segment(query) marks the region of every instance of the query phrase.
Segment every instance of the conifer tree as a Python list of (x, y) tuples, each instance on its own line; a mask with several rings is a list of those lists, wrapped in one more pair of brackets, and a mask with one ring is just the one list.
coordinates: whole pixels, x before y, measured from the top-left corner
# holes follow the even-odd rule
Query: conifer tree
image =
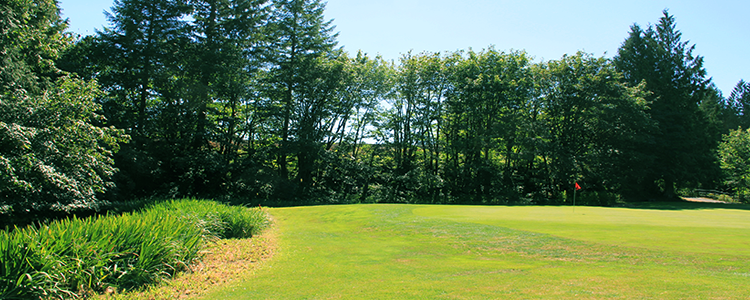
[[(740, 80), (735, 87), (727, 100), (729, 106), (737, 117), (736, 125), (744, 129), (750, 129), (750, 82), (745, 82), (744, 80)], [(735, 127), (730, 129), (736, 129)]]
[(629, 36), (620, 48), (614, 60), (618, 69), (623, 73), (627, 82), (634, 86), (644, 82), (651, 95), (647, 97), (650, 108), (650, 116), (657, 124), (657, 129), (652, 132), (653, 143), (642, 150), (645, 158), (642, 165), (646, 169), (648, 175), (631, 185), (645, 188), (647, 193), (653, 195), (661, 193), (664, 197), (675, 197), (675, 187), (695, 186), (709, 179), (698, 175), (706, 174), (706, 170), (716, 169), (716, 164), (711, 151), (713, 144), (710, 133), (706, 131), (708, 121), (698, 107), (708, 83), (702, 57), (693, 54), (695, 46), (682, 41), (682, 34), (676, 28), (675, 19), (665, 10), (659, 23), (644, 30), (637, 25), (633, 25)]
[(54, 59), (58, 56), (60, 51), (70, 44), (72, 37), (64, 32), (67, 28), (67, 23), (59, 17), (59, 9), (54, 1), (38, 1), (17, 0), (6, 2), (0, 6), (0, 58), (0, 94), (19, 92), (37, 93), (50, 85), (58, 75), (58, 70), (54, 65)]
[(327, 60), (335, 60), (336, 35), (330, 21), (324, 19), (324, 3), (319, 0), (275, 0), (273, 4), (273, 10), (268, 35), (271, 39), (269, 58), (271, 68), (269, 81), (269, 96), (278, 105), (280, 147), (277, 157), (277, 164), (281, 178), (289, 178), (288, 157), (294, 147), (298, 156), (298, 180), (308, 186), (312, 170), (309, 165), (315, 150), (309, 142), (319, 140), (309, 135), (311, 127), (320, 116), (308, 115), (316, 112), (308, 109), (311, 102), (322, 101), (330, 99), (316, 99), (316, 97), (328, 97), (326, 89), (331, 88), (332, 78), (330, 72), (340, 72), (323, 62)]
[(134, 132), (140, 137), (148, 134), (147, 122), (151, 119), (149, 115), (149, 107), (151, 100), (166, 93), (163, 83), (169, 81), (170, 67), (174, 67), (176, 58), (185, 55), (186, 23), (183, 18), (189, 11), (189, 7), (183, 2), (172, 0), (116, 0), (111, 14), (106, 13), (111, 26), (98, 33), (103, 53), (100, 81), (124, 112), (122, 126)]

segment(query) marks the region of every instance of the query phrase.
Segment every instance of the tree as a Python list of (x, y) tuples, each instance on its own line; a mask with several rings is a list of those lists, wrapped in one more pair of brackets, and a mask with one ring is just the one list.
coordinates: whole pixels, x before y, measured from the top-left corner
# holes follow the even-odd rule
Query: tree
[(595, 57), (580, 52), (573, 56), (564, 56), (561, 60), (546, 62), (541, 75), (546, 85), (542, 93), (540, 121), (544, 129), (539, 137), (542, 142), (538, 153), (543, 159), (547, 185), (546, 190), (555, 193), (569, 190), (573, 182), (585, 182), (588, 190), (611, 192), (620, 192), (629, 177), (639, 177), (639, 169), (631, 164), (637, 156), (638, 146), (645, 147), (651, 125), (647, 113), (642, 86), (628, 87), (622, 83), (621, 75), (607, 59)]
[(101, 50), (99, 59), (101, 73), (96, 77), (108, 93), (121, 115), (118, 121), (121, 126), (136, 134), (136, 142), (141, 143), (140, 137), (146, 137), (149, 131), (146, 124), (151, 120), (149, 106), (153, 99), (160, 97), (175, 97), (174, 93), (169, 91), (167, 85), (175, 70), (177, 57), (186, 55), (186, 22), (183, 18), (190, 9), (186, 4), (175, 0), (115, 0), (112, 14), (107, 13), (107, 17), (112, 26), (98, 33)]
[(233, 193), (238, 188), (230, 183), (243, 174), (245, 168), (255, 158), (250, 155), (242, 157), (240, 149), (256, 126), (258, 97), (255, 83), (262, 67), (261, 46), (265, 40), (262, 29), (268, 22), (268, 8), (265, 0), (240, 0), (236, 1), (214, 0), (190, 0), (192, 21), (190, 22), (188, 54), (179, 60), (179, 65), (187, 72), (181, 73), (183, 105), (188, 113), (186, 127), (182, 129), (182, 137), (190, 137), (184, 150), (177, 152), (181, 159), (173, 167), (179, 170), (180, 181), (189, 183), (180, 185), (180, 192), (190, 194), (213, 195), (219, 193)]
[(395, 172), (399, 176), (404, 175), (416, 167), (415, 161), (418, 148), (417, 139), (419, 135), (416, 123), (430, 123), (434, 120), (426, 120), (430, 116), (423, 113), (427, 110), (420, 110), (420, 104), (426, 101), (421, 99), (425, 96), (426, 78), (422, 78), (421, 72), (424, 67), (424, 62), (428, 55), (424, 54), (417, 56), (408, 53), (401, 57), (395, 80), (395, 93), (391, 98), (389, 118), (389, 128), (392, 132), (392, 143), (394, 152)]
[(524, 132), (523, 128), (527, 121), (529, 111), (527, 106), (532, 83), (530, 75), (530, 58), (523, 52), (504, 53), (491, 48), (477, 54), (470, 50), (467, 57), (458, 61), (451, 69), (451, 90), (446, 101), (447, 110), (446, 142), (448, 150), (448, 168), (445, 178), (455, 186), (456, 192), (480, 195), (491, 195), (499, 193), (506, 188), (512, 190), (509, 184), (501, 189), (498, 180), (503, 177), (508, 184), (512, 173), (510, 166), (516, 159), (513, 154), (517, 148)]
[[(196, 132), (192, 141), (193, 147), (199, 148), (206, 145), (212, 132), (216, 130), (223, 131), (217, 141), (222, 145), (222, 154), (226, 157), (235, 152), (237, 143), (236, 136), (240, 122), (239, 117), (241, 102), (251, 91), (250, 83), (259, 71), (261, 54), (258, 49), (263, 39), (261, 29), (267, 23), (268, 13), (265, 0), (246, 0), (238, 1), (216, 0), (192, 0), (193, 12), (192, 40), (193, 52), (185, 62), (191, 72), (190, 96), (194, 98), (196, 110)], [(220, 114), (217, 120), (210, 120), (209, 107)], [(211, 129), (212, 125), (218, 126), (215, 130)]]
[(733, 191), (738, 199), (743, 202), (750, 202), (750, 129), (737, 129), (724, 136), (723, 141), (719, 144), (718, 151), (722, 171), (724, 172), (725, 179), (724, 184)]
[(101, 108), (94, 100), (100, 93), (96, 85), (71, 78), (62, 78), (40, 95), (3, 96), (0, 103), (0, 167), (2, 171), (0, 177), (0, 205), (10, 205), (17, 211), (24, 209), (47, 210), (71, 210), (81, 208), (97, 208), (97, 194), (105, 192), (110, 186), (108, 181), (116, 171), (111, 155), (119, 149), (118, 144), (127, 141), (127, 137), (119, 130), (109, 127), (99, 127), (105, 120), (97, 112)]
[(653, 162), (648, 169), (648, 173), (638, 185), (648, 187), (647, 192), (651, 195), (660, 193), (667, 198), (674, 197), (676, 186), (683, 187), (689, 185), (710, 184), (710, 176), (700, 176), (716, 166), (711, 150), (715, 143), (706, 129), (708, 122), (698, 107), (708, 83), (702, 57), (693, 55), (695, 46), (681, 41), (682, 34), (677, 30), (674, 18), (665, 10), (658, 24), (643, 30), (638, 25), (633, 25), (629, 36), (618, 50), (618, 54), (614, 59), (616, 66), (624, 75), (625, 80), (633, 86), (645, 81), (646, 89), (652, 94), (646, 98), (650, 108), (649, 112), (651, 119), (657, 123), (657, 129), (653, 132), (654, 140), (653, 146), (642, 149), (643, 155)]
[(100, 106), (93, 100), (101, 94), (95, 83), (76, 79), (57, 69), (53, 63), (58, 54), (67, 46), (70, 40), (64, 33), (66, 26), (59, 16), (59, 11), (55, 1), (13, 1), (8, 5), (3, 4), (0, 23), (7, 27), (1, 29), (0, 47), (4, 53), (2, 83), (0, 87), (0, 206), (9, 207), (17, 212), (24, 210), (71, 210), (79, 208), (94, 208), (98, 205), (97, 196), (109, 187), (109, 179), (115, 171), (111, 155), (118, 149), (118, 144), (127, 140), (122, 131), (103, 126), (107, 121), (99, 114)]
[(380, 105), (392, 90), (391, 82), (393, 67), (379, 56), (373, 59), (360, 51), (355, 58), (349, 58), (346, 71), (347, 76), (343, 85), (344, 89), (343, 96), (352, 107), (351, 115), (347, 116), (344, 121), (349, 123), (346, 128), (343, 127), (337, 130), (337, 136), (328, 141), (327, 149), (331, 149), (339, 138), (342, 145), (351, 147), (351, 157), (359, 157), (361, 147), (365, 139), (375, 139), (371, 129), (381, 112)]
[[(195, 108), (186, 91), (189, 82), (186, 78), (186, 69), (181, 59), (190, 56), (191, 50), (186, 17), (192, 8), (180, 0), (117, 0), (109, 13), (105, 13), (110, 25), (89, 38), (85, 38), (77, 43), (76, 48), (61, 61), (61, 65), (72, 65), (77, 73), (94, 78), (106, 93), (98, 99), (108, 120), (116, 127), (124, 130), (133, 137), (133, 142), (125, 145), (115, 158), (116, 164), (120, 171), (117, 176), (118, 196), (124, 199), (149, 196), (161, 190), (179, 191), (174, 182), (185, 172), (179, 168), (191, 169), (184, 158), (188, 154), (195, 130)], [(77, 64), (75, 53), (83, 53), (87, 59)]]
[(706, 118), (708, 126), (708, 133), (715, 135), (711, 138), (715, 140), (720, 140), (722, 134), (728, 133), (730, 129), (736, 128), (737, 118), (735, 111), (714, 84), (709, 84), (703, 92), (699, 106), (701, 112)]
[(443, 134), (443, 123), (446, 95), (450, 85), (448, 78), (448, 66), (452, 61), (453, 56), (445, 56), (438, 53), (423, 52), (415, 55), (410, 52), (401, 56), (398, 65), (391, 66), (390, 79), (379, 83), (389, 92), (385, 98), (386, 108), (381, 115), (378, 132), (384, 146), (380, 149), (391, 153), (391, 157), (382, 164), (384, 178), (379, 181), (388, 188), (386, 198), (390, 201), (435, 201), (442, 192), (441, 174), (442, 170), (442, 155), (444, 147)]
[(259, 96), (254, 85), (262, 67), (261, 52), (264, 38), (262, 29), (268, 20), (268, 6), (265, 0), (165, 0), (155, 1), (124, 0), (116, 2), (109, 17), (112, 26), (93, 37), (84, 38), (62, 60), (63, 64), (75, 71), (97, 79), (108, 93), (101, 99), (104, 109), (114, 124), (133, 133), (136, 142), (125, 147), (116, 160), (122, 171), (121, 184), (126, 197), (151, 195), (155, 193), (168, 193), (172, 196), (187, 195), (208, 195), (224, 191), (232, 177), (243, 173), (241, 167), (249, 156), (239, 159), (246, 141), (253, 146), (257, 125)]
[(384, 148), (371, 142), (379, 138), (375, 124), (379, 121), (382, 112), (381, 103), (391, 91), (391, 64), (384, 62), (381, 57), (371, 58), (359, 51), (356, 57), (350, 57), (344, 53), (338, 58), (337, 64), (341, 65), (339, 89), (334, 91), (335, 101), (322, 102), (324, 111), (328, 111), (317, 129), (325, 135), (323, 147), (315, 168), (315, 180), (316, 192), (332, 201), (350, 201), (356, 198), (364, 201), (369, 195), (369, 187), (372, 180), (380, 175), (376, 170), (375, 158)]
[(727, 104), (736, 117), (737, 117), (736, 126), (745, 129), (750, 129), (750, 83), (743, 80), (740, 80), (735, 87), (727, 100)]
[(60, 74), (54, 64), (54, 60), (59, 54), (73, 39), (66, 33), (67, 23), (59, 17), (59, 9), (55, 1), (45, 0), (41, 1), (21, 0), (4, 2), (0, 7), (0, 52), (2, 56), (0, 63), (0, 95), (18, 92), (38, 93), (53, 84), (55, 80)]
[[(324, 102), (333, 101), (331, 95), (335, 84), (329, 76), (339, 76), (333, 73), (339, 72), (338, 67), (328, 63), (335, 61), (337, 53), (334, 49), (336, 42), (331, 21), (324, 21), (324, 4), (319, 0), (275, 0), (273, 4), (273, 9), (268, 30), (271, 51), (268, 56), (271, 69), (267, 82), (269, 87), (267, 94), (278, 106), (278, 117), (281, 125), (279, 129), (280, 144), (276, 162), (281, 178), (289, 179), (289, 168), (288, 155), (294, 151), (298, 157), (297, 179), (304, 187), (311, 185), (312, 168), (309, 164), (315, 159), (319, 134), (315, 132), (315, 124), (322, 120), (327, 112)], [(313, 107), (323, 109), (319, 111), (307, 110)]]

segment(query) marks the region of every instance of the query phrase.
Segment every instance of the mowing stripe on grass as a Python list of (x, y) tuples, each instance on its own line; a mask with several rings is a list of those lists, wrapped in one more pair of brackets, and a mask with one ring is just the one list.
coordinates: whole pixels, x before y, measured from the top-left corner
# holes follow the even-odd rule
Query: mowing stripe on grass
[(574, 211), (568, 207), (520, 206), (522, 207), (486, 206), (431, 206), (415, 209), (414, 214), (457, 221), (491, 225), (551, 234), (563, 237), (601, 243), (682, 252), (750, 256), (750, 211), (735, 209), (686, 209), (680, 210), (615, 208), (597, 207), (579, 207)]

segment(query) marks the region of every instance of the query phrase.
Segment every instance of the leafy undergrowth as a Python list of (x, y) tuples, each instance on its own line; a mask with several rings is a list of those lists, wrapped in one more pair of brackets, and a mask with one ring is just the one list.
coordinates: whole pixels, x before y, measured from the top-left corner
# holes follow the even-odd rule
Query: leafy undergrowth
[(152, 205), (138, 212), (112, 216), (101, 216), (82, 219), (74, 218), (26, 228), (0, 232), (0, 299), (67, 298), (77, 298), (117, 290), (129, 290), (164, 281), (177, 273), (188, 269), (199, 262), (210, 242), (223, 238), (246, 238), (257, 234), (269, 224), (265, 210), (226, 206), (212, 201), (185, 199), (166, 201)]

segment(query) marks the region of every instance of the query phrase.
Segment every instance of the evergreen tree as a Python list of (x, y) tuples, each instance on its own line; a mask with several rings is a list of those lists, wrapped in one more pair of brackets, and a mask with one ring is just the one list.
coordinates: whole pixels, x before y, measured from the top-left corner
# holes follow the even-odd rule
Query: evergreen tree
[(745, 129), (750, 129), (750, 83), (743, 80), (740, 80), (735, 87), (727, 100), (727, 106), (729, 106), (736, 117), (736, 125), (730, 129), (735, 129), (738, 127)]
[(111, 26), (98, 33), (104, 55), (101, 68), (105, 72), (99, 75), (98, 79), (121, 109), (127, 112), (121, 125), (142, 137), (148, 136), (149, 107), (153, 100), (170, 92), (166, 90), (164, 83), (169, 81), (178, 57), (185, 55), (185, 37), (186, 23), (183, 17), (188, 13), (189, 7), (178, 0), (115, 0), (112, 14), (106, 13)]
[(59, 75), (58, 69), (54, 65), (54, 61), (62, 50), (69, 45), (72, 39), (65, 31), (68, 23), (59, 17), (60, 11), (55, 1), (47, 0), (38, 1), (22, 0), (12, 0), (0, 4), (0, 66), (0, 95), (8, 93), (21, 92), (37, 93), (50, 86)]
[[(314, 160), (318, 150), (315, 144), (321, 137), (315, 132), (315, 125), (327, 111), (322, 103), (332, 99), (330, 93), (335, 84), (335, 73), (340, 72), (340, 68), (325, 62), (335, 60), (337, 53), (334, 48), (336, 35), (332, 33), (334, 28), (329, 21), (324, 20), (324, 3), (319, 0), (275, 0), (273, 4), (273, 9), (268, 34), (271, 42), (269, 46), (271, 50), (268, 56), (271, 68), (268, 80), (268, 96), (278, 105), (278, 112), (280, 145), (276, 161), (280, 176), (289, 179), (289, 164), (288, 157), (290, 153), (297, 153), (297, 182), (309, 187), (313, 170), (310, 164)], [(321, 111), (311, 109), (321, 108)]]
[[(194, 53), (186, 59), (185, 64), (190, 66), (191, 76), (194, 81), (190, 86), (191, 90), (190, 95), (195, 98), (197, 123), (196, 133), (192, 142), (195, 148), (205, 146), (212, 134), (218, 130), (222, 131), (221, 136), (216, 139), (222, 146), (222, 154), (227, 156), (236, 151), (236, 136), (240, 122), (239, 114), (241, 103), (252, 91), (250, 85), (260, 66), (260, 44), (263, 39), (261, 29), (267, 22), (267, 13), (266, 0), (240, 0), (236, 1), (218, 0), (191, 0), (193, 8), (192, 16), (194, 20), (192, 28), (193, 49)], [(210, 116), (209, 107), (221, 115)]]
[(653, 133), (654, 140), (652, 146), (641, 149), (645, 157), (650, 157), (642, 165), (648, 168), (647, 176), (632, 186), (647, 187), (645, 192), (651, 195), (660, 194), (669, 198), (675, 197), (675, 188), (704, 183), (710, 183), (710, 179), (700, 174), (707, 174), (706, 170), (716, 169), (716, 164), (711, 150), (715, 143), (707, 129), (708, 122), (705, 115), (700, 111), (699, 106), (708, 82), (703, 65), (703, 57), (693, 55), (695, 46), (681, 41), (682, 35), (676, 28), (675, 18), (665, 11), (658, 24), (643, 30), (638, 25), (633, 25), (629, 36), (620, 48), (614, 60), (618, 69), (623, 73), (627, 82), (634, 86), (644, 82), (651, 93), (647, 98), (650, 108), (649, 112), (651, 117), (657, 124), (657, 128)]

